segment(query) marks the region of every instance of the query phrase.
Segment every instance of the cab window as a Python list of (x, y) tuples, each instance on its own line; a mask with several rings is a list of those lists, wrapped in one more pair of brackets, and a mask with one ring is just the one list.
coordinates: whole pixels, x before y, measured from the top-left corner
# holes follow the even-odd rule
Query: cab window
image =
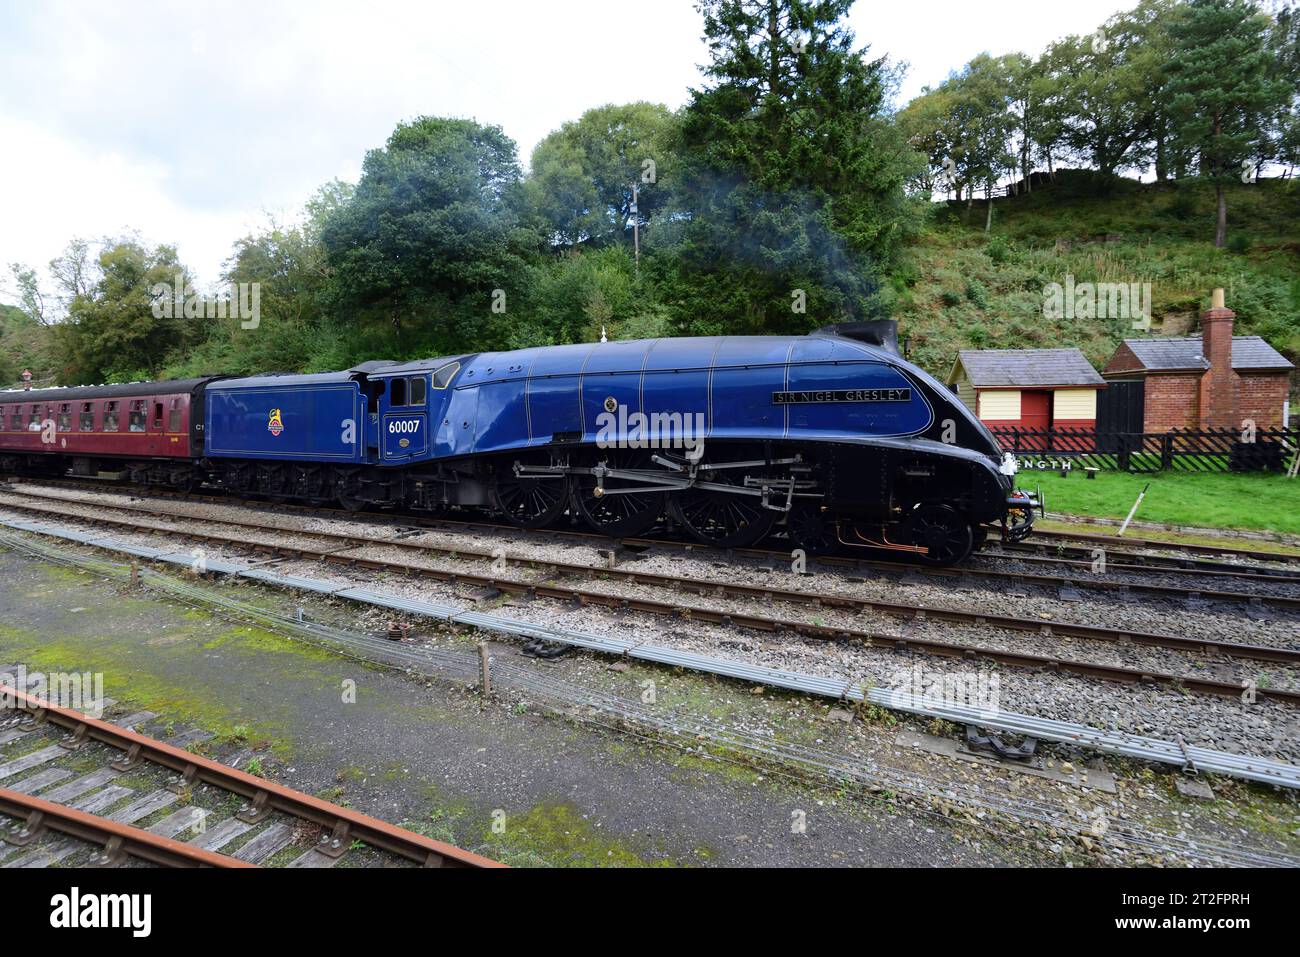
[(439, 390), (446, 389), (461, 366), (457, 361), (446, 365), (437, 370), (433, 375), (433, 388)]
[(390, 381), (390, 405), (394, 407), (404, 406), (407, 404), (406, 397), (406, 379), (396, 378)]
[(119, 414), (117, 401), (110, 401), (105, 404), (102, 426), (102, 432), (119, 432)]
[(94, 415), (92, 402), (86, 402), (82, 404), (79, 416), (79, 432), (93, 432)]
[(412, 377), (409, 381), (409, 400), (408, 404), (412, 406), (423, 406), (426, 401), (426, 379), (421, 375), (420, 377)]

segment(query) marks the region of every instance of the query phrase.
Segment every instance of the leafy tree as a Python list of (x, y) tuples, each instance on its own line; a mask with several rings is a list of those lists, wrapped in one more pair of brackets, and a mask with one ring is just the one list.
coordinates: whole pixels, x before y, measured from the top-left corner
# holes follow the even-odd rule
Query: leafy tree
[(60, 358), (59, 379), (64, 384), (129, 381), (156, 376), (170, 354), (184, 354), (201, 336), (201, 321), (186, 317), (181, 310), (172, 309), (172, 316), (166, 316), (156, 306), (155, 286), (174, 288), (178, 276), (184, 286), (193, 282), (170, 245), (149, 249), (132, 238), (107, 243), (93, 266), (80, 271), (81, 290), (69, 302), (67, 319), (53, 327), (55, 344)]
[(1065, 146), (1108, 177), (1118, 170), (1138, 166), (1148, 124), (1141, 70), (1133, 62), (1140, 40), (1133, 31), (1119, 29), (1111, 22), (1092, 35), (1067, 37), (1053, 46), (1053, 58), (1058, 66), (1062, 101), (1068, 105), (1064, 138)]
[(426, 117), (398, 125), (384, 148), (370, 151), (365, 158), (362, 176), (352, 199), (326, 219), (321, 236), (332, 272), (326, 305), (353, 355), (372, 356), (390, 352), (393, 358), (452, 352), (482, 347), (495, 305), (509, 310), (511, 296), (519, 296), (528, 261), (540, 238), (521, 223), (520, 173), (514, 144), (499, 128), (467, 120)]
[[(643, 102), (624, 105), (608, 105), (587, 111), (579, 120), (568, 122), (540, 142), (533, 152), (527, 189), (530, 206), (539, 213), (552, 243), (562, 246), (631, 242), (633, 218), (643, 231), (668, 198), (662, 183), (669, 182), (677, 172), (670, 142), (677, 120), (665, 106)], [(637, 212), (633, 214), (633, 183), (638, 187)]]
[(902, 187), (921, 161), (883, 111), (891, 76), (883, 59), (869, 60), (842, 22), (852, 0), (708, 0), (700, 4), (711, 61), (704, 69), (708, 84), (692, 92), (682, 122), (682, 201), (685, 230), (674, 260), (664, 260), (668, 297), (675, 302), (685, 327), (700, 331), (763, 332), (802, 331), (817, 323), (877, 314), (884, 305), (877, 293), (879, 277), (908, 225), (910, 215)]
[(21, 307), (0, 304), (0, 388), (19, 385), (22, 371), (29, 370), (37, 382), (51, 378), (53, 373), (50, 351), (51, 327), (40, 323)]
[(1242, 181), (1243, 168), (1248, 170), (1268, 153), (1268, 127), (1286, 106), (1292, 93), (1279, 74), (1276, 57), (1267, 45), (1268, 19), (1251, 0), (1188, 0), (1182, 15), (1169, 26), (1172, 51), (1168, 66), (1171, 116), (1179, 141), (1195, 151), (1200, 173), (1215, 184), (1217, 212), (1214, 245), (1225, 245), (1227, 229), (1226, 183)]
[(321, 188), (306, 205), (301, 222), (285, 224), (272, 220), (263, 231), (238, 239), (222, 278), (229, 284), (259, 284), (259, 312), (257, 325), (249, 328), (246, 317), (229, 314), (205, 325), (206, 336), (194, 351), (167, 369), (168, 375), (243, 374), (273, 370), (298, 371), (344, 367), (359, 361), (338, 353), (334, 331), (327, 323), (322, 306), (330, 274), (320, 234), (326, 220), (350, 201), (354, 186), (335, 180)]

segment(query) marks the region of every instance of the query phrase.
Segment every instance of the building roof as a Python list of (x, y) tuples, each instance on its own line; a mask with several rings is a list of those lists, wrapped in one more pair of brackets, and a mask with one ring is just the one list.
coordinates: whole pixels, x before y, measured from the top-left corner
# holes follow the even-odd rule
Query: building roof
[(1060, 349), (987, 350), (961, 350), (958, 360), (975, 388), (1051, 386), (1064, 387), (1094, 386), (1101, 387), (1106, 383), (1078, 348), (1064, 348)]
[[(1123, 341), (1146, 369), (1155, 371), (1191, 369), (1204, 370), (1211, 366), (1202, 351), (1202, 340), (1200, 336), (1167, 338), (1127, 339)], [(1232, 369), (1241, 371), (1256, 370), (1284, 370), (1293, 368), (1292, 364), (1260, 336), (1232, 336)]]

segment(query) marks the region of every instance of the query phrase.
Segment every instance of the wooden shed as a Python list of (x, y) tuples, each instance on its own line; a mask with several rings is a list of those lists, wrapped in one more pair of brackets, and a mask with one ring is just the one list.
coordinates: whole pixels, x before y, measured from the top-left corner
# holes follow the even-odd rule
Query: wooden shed
[(1098, 390), (1106, 388), (1106, 383), (1078, 348), (1057, 349), (991, 350), (960, 350), (947, 382), (974, 413), (990, 427), (1092, 432), (1096, 426)]

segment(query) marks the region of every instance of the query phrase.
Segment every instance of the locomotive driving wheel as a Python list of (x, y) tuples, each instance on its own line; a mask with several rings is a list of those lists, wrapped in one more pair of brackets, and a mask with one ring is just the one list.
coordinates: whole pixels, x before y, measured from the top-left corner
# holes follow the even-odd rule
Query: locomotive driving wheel
[(913, 513), (910, 523), (912, 544), (927, 548), (919, 557), (923, 563), (939, 566), (953, 565), (962, 561), (969, 556), (973, 548), (974, 538), (970, 523), (949, 505), (922, 505)]
[(568, 477), (562, 473), (555, 475), (520, 476), (516, 471), (514, 461), (498, 465), (491, 488), (491, 497), (494, 508), (507, 523), (523, 528), (535, 528), (547, 525), (563, 513), (568, 499)]
[(786, 523), (786, 530), (792, 547), (802, 549), (810, 555), (827, 554), (835, 550), (837, 543), (835, 529), (832, 522), (827, 520), (819, 505), (796, 505), (791, 511)]
[[(670, 498), (670, 507), (674, 517), (692, 538), (704, 544), (725, 548), (747, 547), (756, 543), (768, 534), (781, 513), (763, 506), (759, 496), (692, 487), (673, 493)], [(698, 478), (704, 482), (742, 487), (746, 469), (711, 470), (706, 467), (699, 470)], [(738, 460), (759, 457), (738, 449), (723, 453)]]
[[(573, 496), (577, 511), (587, 525), (597, 532), (614, 537), (632, 537), (646, 532), (659, 520), (667, 505), (668, 494), (663, 491), (621, 491), (621, 489), (644, 489), (652, 484), (644, 480), (606, 477), (600, 485), (595, 475), (575, 476)], [(631, 450), (611, 450), (599, 460), (607, 469), (646, 470), (653, 467), (648, 453)]]

